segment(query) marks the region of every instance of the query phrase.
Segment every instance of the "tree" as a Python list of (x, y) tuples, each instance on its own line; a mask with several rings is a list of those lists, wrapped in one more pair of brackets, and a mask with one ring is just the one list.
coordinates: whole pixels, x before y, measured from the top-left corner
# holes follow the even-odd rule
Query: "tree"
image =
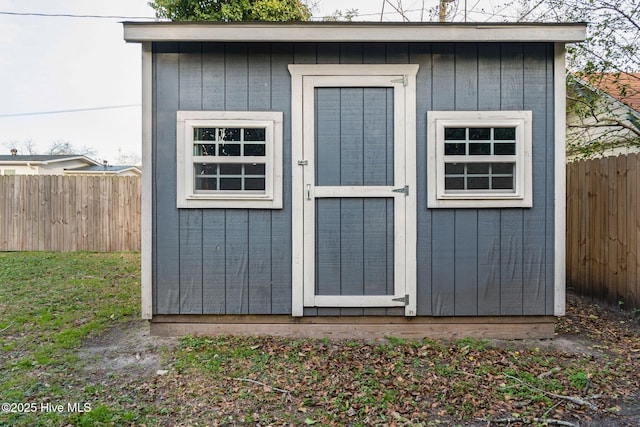
[(326, 22), (353, 21), (354, 18), (358, 16), (358, 9), (348, 9), (344, 11), (340, 10), (335, 10), (332, 15), (326, 16), (321, 19)]
[(124, 152), (120, 146), (118, 149), (118, 155), (116, 160), (116, 164), (123, 165), (140, 165), (142, 160), (140, 155), (131, 151)]
[(628, 98), (640, 85), (640, 11), (640, 4), (635, 0), (520, 0), (521, 20), (567, 22), (588, 22), (586, 42), (568, 46), (568, 66), (571, 73), (568, 79), (568, 116), (578, 119), (574, 122), (569, 121), (568, 144), (569, 154), (585, 157), (600, 153), (613, 146), (640, 146), (640, 118), (621, 109), (619, 104), (610, 99), (608, 94), (619, 99)]
[(156, 12), (158, 18), (174, 21), (307, 21), (311, 16), (311, 12), (308, 6), (301, 0), (153, 0), (148, 3)]
[(19, 154), (25, 154), (32, 155), (37, 154), (35, 144), (31, 138), (25, 138), (21, 143), (16, 140), (11, 140), (3, 143), (3, 146), (7, 147), (9, 150), (16, 149)]
[(53, 155), (78, 155), (93, 156), (97, 153), (94, 149), (86, 146), (81, 147), (77, 147), (73, 146), (70, 142), (63, 140), (55, 140), (50, 146), (48, 150), (48, 154)]

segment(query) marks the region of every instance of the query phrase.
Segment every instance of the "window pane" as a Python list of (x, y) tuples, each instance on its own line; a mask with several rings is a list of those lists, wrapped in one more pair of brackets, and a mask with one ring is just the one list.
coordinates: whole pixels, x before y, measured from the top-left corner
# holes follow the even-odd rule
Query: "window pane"
[(515, 140), (515, 128), (494, 128), (494, 140)]
[(242, 147), (238, 144), (220, 144), (218, 150), (218, 155), (221, 156), (240, 156), (240, 147)]
[(513, 173), (513, 168), (514, 164), (510, 163), (493, 163), (492, 166), (492, 174), (503, 174), (512, 175)]
[(472, 140), (490, 140), (490, 128), (469, 128), (469, 139)]
[(247, 156), (265, 156), (265, 144), (245, 144), (244, 147), (244, 155)]
[(497, 155), (515, 155), (516, 153), (515, 143), (495, 143), (494, 146), (494, 154)]
[(240, 129), (238, 128), (219, 128), (218, 140), (225, 141), (240, 141)]
[(446, 177), (445, 180), (445, 190), (464, 190), (464, 178), (462, 177), (456, 177), (454, 178), (450, 177)]
[(492, 188), (495, 189), (514, 189), (513, 182), (513, 177), (493, 177), (492, 180)]
[(489, 163), (471, 163), (467, 164), (467, 173), (473, 175), (484, 174), (488, 174), (489, 172)]
[(467, 182), (467, 189), (473, 190), (476, 189), (489, 189), (489, 178), (487, 177), (477, 177), (473, 176), (475, 177), (468, 177)]
[(240, 164), (221, 164), (220, 167), (220, 174), (223, 175), (241, 175), (242, 173), (242, 165)]
[(445, 173), (446, 175), (457, 174), (464, 174), (465, 163), (446, 163), (445, 166)]
[(195, 144), (194, 147), (194, 155), (197, 156), (215, 156), (215, 144)]
[(201, 163), (199, 164), (195, 164), (195, 175), (216, 175), (217, 173), (217, 164), (213, 164)]
[(490, 155), (491, 153), (491, 143), (470, 143), (469, 146), (469, 155)]
[(245, 181), (245, 190), (265, 190), (265, 179), (263, 178), (246, 178)]
[(194, 128), (194, 140), (197, 141), (211, 141), (215, 140), (215, 128)]
[(445, 155), (465, 155), (465, 144), (463, 143), (445, 143)]
[(260, 128), (256, 129), (244, 129), (244, 141), (265, 141), (265, 129), (263, 128)]
[(465, 140), (466, 138), (466, 129), (464, 128), (445, 128), (445, 140)]
[(241, 190), (241, 183), (242, 179), (240, 178), (221, 178), (220, 181), (220, 190)]
[(265, 175), (265, 165), (263, 164), (245, 164), (245, 175)]
[(204, 178), (197, 176), (196, 175), (195, 186), (195, 190), (217, 190), (217, 178)]

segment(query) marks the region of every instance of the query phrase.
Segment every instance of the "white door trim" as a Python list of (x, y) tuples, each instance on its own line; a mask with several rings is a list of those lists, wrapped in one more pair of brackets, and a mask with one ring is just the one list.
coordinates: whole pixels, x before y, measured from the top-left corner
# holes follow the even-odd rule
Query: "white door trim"
[[(365, 307), (398, 305), (405, 306), (405, 316), (416, 316), (416, 156), (415, 128), (416, 124), (416, 76), (418, 64), (324, 65), (289, 65), (292, 81), (292, 246), (293, 256), (292, 279), (292, 316), (303, 316), (304, 306)], [(405, 224), (404, 230), (397, 230), (396, 242), (403, 242), (395, 247), (394, 261), (396, 265), (395, 290), (401, 289), (403, 298), (406, 294), (409, 302), (390, 302), (399, 296), (358, 297), (359, 302), (349, 301), (343, 296), (314, 296), (314, 269), (305, 266), (313, 265), (315, 254), (313, 228), (304, 224), (315, 224), (314, 209), (304, 209), (308, 191), (304, 183), (313, 183), (313, 156), (307, 154), (312, 144), (303, 144), (306, 135), (313, 141), (313, 88), (322, 86), (355, 87), (393, 87), (399, 96), (394, 96), (394, 110), (400, 114), (394, 114), (394, 141), (395, 158), (404, 160), (404, 168), (395, 171), (394, 181), (409, 186), (409, 195), (385, 192), (393, 187), (359, 188), (369, 197), (395, 197), (396, 215), (401, 215), (395, 220)], [(319, 187), (314, 197), (356, 197), (350, 191), (356, 188)]]

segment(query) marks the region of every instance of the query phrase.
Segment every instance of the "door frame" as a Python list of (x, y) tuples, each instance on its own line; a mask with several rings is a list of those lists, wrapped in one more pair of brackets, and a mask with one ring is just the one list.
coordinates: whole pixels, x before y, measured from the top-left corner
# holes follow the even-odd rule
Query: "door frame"
[[(401, 263), (402, 278), (396, 274), (394, 278), (394, 289), (397, 289), (397, 280), (403, 280), (405, 316), (416, 316), (416, 251), (417, 229), (416, 176), (416, 78), (418, 64), (315, 64), (311, 65), (289, 64), (292, 87), (292, 107), (291, 118), (292, 142), (292, 316), (304, 316), (305, 298), (305, 291), (315, 293), (313, 286), (314, 270), (305, 267), (304, 254), (310, 251), (314, 257), (313, 236), (305, 236), (305, 230), (309, 234), (309, 227), (305, 227), (305, 214), (304, 205), (306, 196), (305, 181), (311, 168), (307, 168), (314, 159), (305, 159), (304, 141), (306, 135), (313, 135), (313, 125), (305, 122), (305, 118), (313, 117), (313, 97), (304, 96), (315, 87), (324, 86), (332, 79), (326, 77), (335, 77), (338, 82), (342, 80), (349, 83), (344, 85), (336, 84), (335, 87), (394, 87), (394, 128), (402, 127), (394, 130), (394, 138), (403, 138), (404, 153), (397, 153), (404, 157), (404, 184), (395, 182), (396, 186), (408, 185), (408, 192), (404, 198), (404, 247), (394, 249), (394, 265)], [(320, 300), (325, 302), (322, 306), (343, 307), (355, 307), (350, 303), (346, 303), (335, 297), (323, 296)], [(380, 306), (384, 300), (379, 298), (367, 298), (367, 302), (355, 306), (361, 307)], [(379, 85), (383, 81), (387, 81), (387, 85)], [(305, 110), (312, 115), (306, 117)], [(313, 300), (307, 295), (307, 302)]]

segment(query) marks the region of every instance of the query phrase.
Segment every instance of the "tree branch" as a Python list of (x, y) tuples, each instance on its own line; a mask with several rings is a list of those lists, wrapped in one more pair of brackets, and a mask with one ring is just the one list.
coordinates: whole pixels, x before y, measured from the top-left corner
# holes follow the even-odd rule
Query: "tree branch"
[(579, 424), (572, 423), (567, 421), (545, 418), (501, 418), (503, 419), (488, 420), (488, 427), (492, 423), (508, 424), (515, 423), (521, 423), (526, 420), (532, 420), (533, 422), (546, 424), (551, 425), (556, 425), (570, 427), (579, 427)]
[(555, 394), (539, 388), (525, 382), (516, 377), (510, 376), (512, 375), (505, 374), (505, 376), (511, 379), (515, 380), (528, 387), (532, 389), (543, 393), (552, 398), (567, 400), (573, 403), (583, 406), (587, 406), (593, 410), (597, 410), (597, 406), (585, 400), (578, 397), (568, 396)]
[(612, 119), (602, 119), (597, 122), (599, 123), (589, 124), (569, 124), (568, 127), (571, 128), (578, 128), (582, 129), (595, 128), (605, 128), (618, 127), (623, 128), (639, 136), (640, 138), (640, 129), (638, 129), (633, 126), (628, 125), (620, 121)]
[(282, 393), (287, 395), (288, 398), (292, 397), (290, 391), (271, 386), (265, 383), (259, 381), (246, 378), (232, 378), (233, 380), (238, 381), (247, 382), (262, 386), (270, 389), (274, 391)]

